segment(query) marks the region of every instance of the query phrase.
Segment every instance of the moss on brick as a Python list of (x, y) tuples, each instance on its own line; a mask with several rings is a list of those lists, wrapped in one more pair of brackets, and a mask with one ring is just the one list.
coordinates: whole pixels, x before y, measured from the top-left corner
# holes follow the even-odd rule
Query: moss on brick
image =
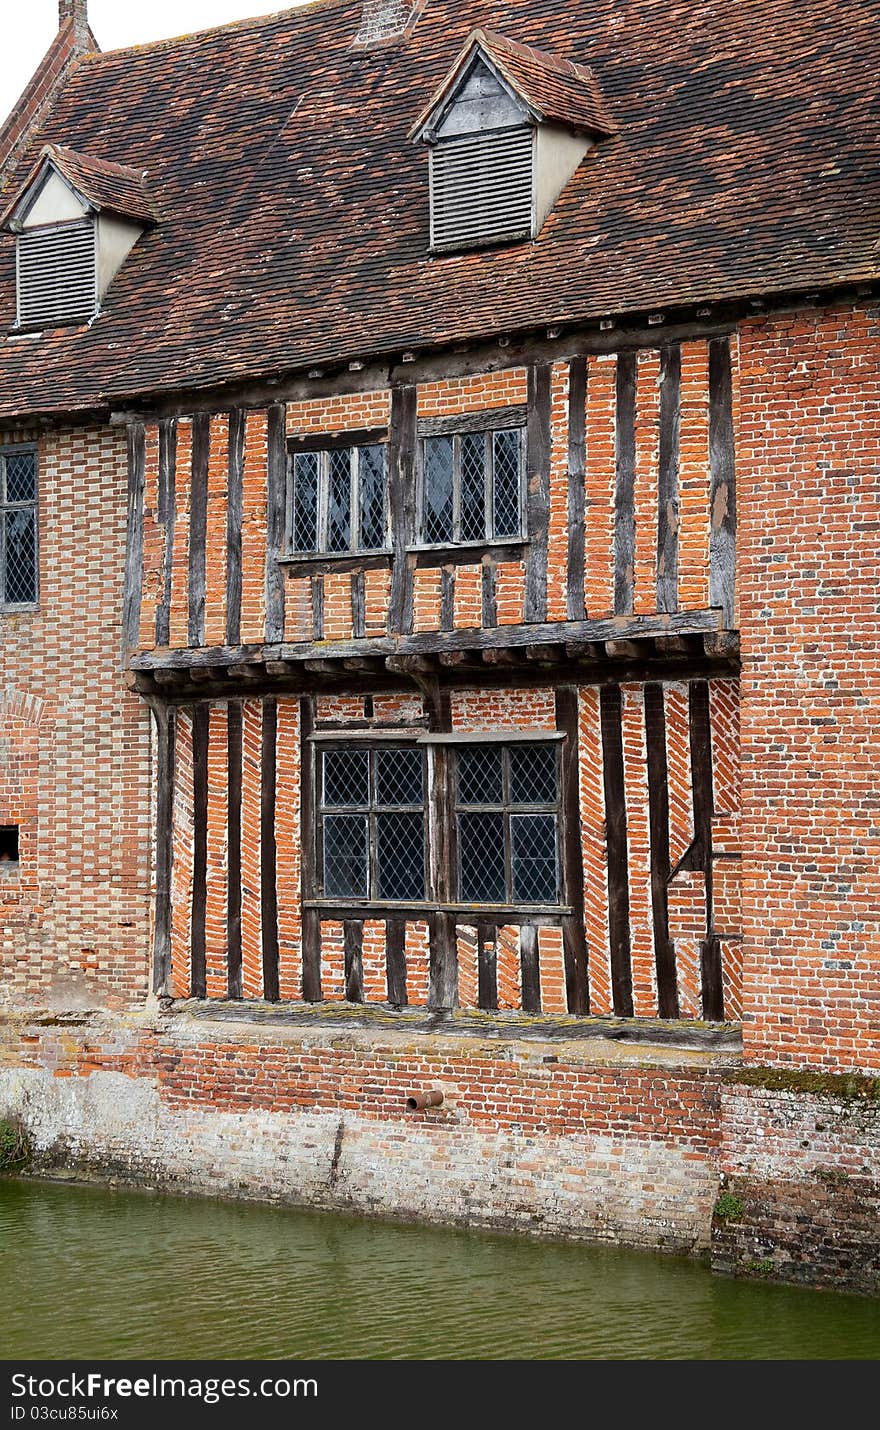
[(861, 1102), (880, 1103), (880, 1078), (848, 1074), (822, 1074), (809, 1071), (765, 1068), (738, 1069), (724, 1078), (727, 1085), (742, 1085), (759, 1088), (770, 1091), (797, 1092), (841, 1102)]

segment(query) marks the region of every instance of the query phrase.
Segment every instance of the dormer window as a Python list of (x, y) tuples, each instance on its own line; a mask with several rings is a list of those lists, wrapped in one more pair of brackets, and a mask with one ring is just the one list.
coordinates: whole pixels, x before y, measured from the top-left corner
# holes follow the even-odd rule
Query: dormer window
[(555, 202), (595, 140), (614, 131), (591, 70), (478, 29), (473, 35), (409, 136), (429, 146), (431, 230), (431, 249), (438, 252), (463, 250), (533, 239), (538, 235)]
[(16, 234), (17, 329), (31, 330), (89, 321), (95, 316), (114, 277), (147, 226), (156, 222), (140, 171), (81, 155), (52, 144), (44, 149), (38, 164), (3, 217), (0, 225)]

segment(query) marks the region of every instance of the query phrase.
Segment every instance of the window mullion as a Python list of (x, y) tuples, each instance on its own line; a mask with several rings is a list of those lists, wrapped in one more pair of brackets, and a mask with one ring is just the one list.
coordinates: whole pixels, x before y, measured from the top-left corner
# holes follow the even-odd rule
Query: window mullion
[(330, 453), (321, 451), (318, 458), (318, 513), (317, 532), (318, 540), (317, 551), (325, 553), (329, 550), (329, 497), (330, 475)]
[(354, 552), (362, 549), (363, 545), (361, 538), (362, 524), (362, 513), (360, 507), (360, 464), (359, 449), (353, 445), (350, 456), (350, 510), (349, 533), (349, 549)]
[(486, 431), (484, 438), (485, 443), (484, 466), (484, 494), (485, 528), (487, 540), (493, 540), (495, 527), (494, 520), (494, 435), (493, 431)]

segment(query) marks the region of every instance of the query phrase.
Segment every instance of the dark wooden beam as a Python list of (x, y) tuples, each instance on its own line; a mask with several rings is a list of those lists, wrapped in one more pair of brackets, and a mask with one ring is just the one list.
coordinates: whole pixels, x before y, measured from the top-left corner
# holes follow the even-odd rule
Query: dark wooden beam
[(355, 639), (366, 638), (366, 587), (364, 570), (360, 569), (352, 572), (351, 581), (352, 633)]
[(678, 609), (678, 559), (680, 512), (679, 489), (681, 390), (681, 350), (678, 344), (670, 344), (661, 349), (661, 372), (658, 495), (657, 574), (657, 610), (663, 612), (672, 612)]
[(243, 995), (242, 970), (242, 889), (241, 866), (243, 744), (243, 724), (241, 703), (232, 700), (227, 707), (227, 806), (228, 810), (227, 953), (228, 992), (230, 999), (240, 999)]
[(145, 429), (143, 423), (135, 423), (129, 426), (127, 435), (128, 473), (127, 538), (124, 577), (123, 616), (123, 632), (124, 654), (126, 658), (129, 651), (137, 648), (140, 642), (140, 623), (144, 536), (145, 438)]
[[(315, 702), (313, 696), (300, 699), (301, 819), (300, 837), (301, 861), (302, 897), (304, 901), (315, 898), (318, 891), (316, 863), (316, 782), (315, 749), (311, 739), (315, 728)], [(302, 995), (305, 1002), (322, 1002), (320, 913), (318, 909), (304, 906), (302, 918)]]
[(441, 572), (440, 627), (445, 632), (454, 630), (455, 622), (454, 616), (456, 581), (456, 570), (454, 565), (444, 565)]
[(310, 584), (312, 615), (312, 630), (313, 640), (317, 643), (323, 642), (324, 636), (324, 611), (325, 583), (323, 574), (316, 574), (311, 577)]
[(388, 471), (393, 559), (389, 613), (389, 631), (407, 635), (412, 628), (413, 584), (413, 565), (407, 551), (415, 535), (415, 518), (417, 391), (416, 386), (399, 386), (392, 390), (388, 458)]
[(736, 547), (736, 510), (735, 449), (732, 402), (732, 376), (729, 340), (724, 337), (711, 340), (709, 344), (709, 446), (711, 479), (710, 498), (710, 603), (722, 610), (725, 628), (734, 627)]
[(526, 404), (475, 412), (456, 414), (450, 417), (424, 418), (418, 420), (418, 436), (421, 438), (491, 430), (500, 430), (526, 427), (528, 411)]
[(615, 491), (614, 558), (615, 614), (628, 616), (633, 610), (635, 582), (635, 441), (637, 366), (637, 354), (632, 350), (619, 353), (617, 364), (616, 399), (616, 468)]
[(576, 1015), (587, 1015), (590, 1011), (589, 980), (589, 953), (586, 935), (583, 855), (580, 806), (579, 743), (579, 709), (577, 688), (561, 687), (555, 693), (556, 729), (564, 735), (561, 754), (562, 806), (562, 864), (564, 899), (573, 912), (563, 919), (563, 948), (568, 1011)]
[(208, 498), (208, 473), (210, 454), (210, 417), (206, 414), (200, 414), (192, 419), (192, 454), (189, 502), (188, 587), (188, 637), (190, 647), (203, 647), (205, 640), (206, 570), (206, 545)]
[(395, 1008), (407, 1007), (407, 969), (405, 947), (406, 923), (402, 918), (389, 918), (386, 923), (386, 970), (388, 1002)]
[(544, 623), (547, 615), (547, 568), (550, 495), (552, 364), (547, 362), (530, 364), (528, 371), (527, 482), (527, 529), (529, 540), (525, 561), (525, 581), (524, 614), (526, 623)]
[(611, 975), (614, 1013), (621, 1018), (634, 1016), (632, 985), (628, 852), (623, 743), (622, 738), (622, 694), (619, 686), (602, 687), (600, 698), (606, 831)]
[(541, 1012), (541, 996), (538, 928), (533, 924), (524, 924), (520, 929), (521, 1001), (523, 1011), (536, 1014)]
[(277, 700), (265, 699), (262, 708), (261, 799), (260, 851), (261, 855), (261, 918), (263, 985), (264, 998), (271, 1003), (280, 1000), (277, 871), (277, 846), (275, 825), (277, 776)]
[(286, 438), (286, 405), (277, 401), (269, 407), (267, 438), (268, 449), (267, 470), (267, 552), (265, 598), (266, 610), (266, 642), (280, 641), (284, 639), (285, 617), (285, 575), (274, 558), (283, 548), (284, 536), (288, 453)]
[(478, 1004), (479, 1008), (485, 1011), (496, 1011), (498, 1006), (497, 975), (497, 933), (496, 926), (488, 923), (480, 923), (477, 927)]
[(239, 408), (235, 408), (229, 414), (229, 430), (226, 551), (227, 596), (226, 607), (226, 640), (228, 645), (235, 646), (240, 640), (242, 585), (243, 470), (246, 429), (246, 414)]
[(156, 994), (169, 994), (172, 990), (172, 882), (173, 860), (173, 816), (177, 712), (163, 703), (156, 703), (154, 709), (157, 730), (155, 856), (156, 900), (153, 951), (153, 989)]
[(489, 629), (497, 626), (497, 580), (496, 565), (494, 559), (488, 558), (482, 562), (481, 581), (481, 614), (483, 627)]
[(208, 788), (208, 760), (210, 707), (205, 703), (194, 706), (192, 715), (193, 803), (193, 852), (190, 954), (191, 952), (191, 996), (197, 999), (206, 998), (206, 931)]
[(170, 622), (174, 549), (176, 518), (176, 484), (177, 420), (172, 418), (161, 421), (159, 425), (159, 459), (157, 513), (157, 521), (163, 531), (163, 551), (160, 596), (156, 611), (155, 626), (155, 639), (157, 647), (167, 647), (170, 642)]
[(585, 529), (586, 507), (585, 479), (586, 469), (586, 412), (587, 358), (582, 354), (571, 361), (569, 372), (568, 530), (568, 563), (567, 612), (569, 620), (583, 620), (586, 614), (585, 599)]
[(650, 843), (650, 874), (659, 1017), (672, 1019), (679, 1018), (679, 1006), (675, 949), (669, 935), (668, 888), (671, 872), (669, 830), (670, 826), (664, 690), (660, 683), (648, 683), (644, 690)]
[(345, 995), (346, 1001), (352, 1003), (364, 1003), (363, 966), (363, 923), (359, 920), (345, 920), (343, 924)]

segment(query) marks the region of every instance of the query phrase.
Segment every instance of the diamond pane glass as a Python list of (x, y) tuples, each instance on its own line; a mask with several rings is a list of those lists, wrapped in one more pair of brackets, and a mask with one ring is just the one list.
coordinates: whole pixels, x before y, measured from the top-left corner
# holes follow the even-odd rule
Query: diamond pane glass
[(461, 749), (458, 754), (459, 804), (473, 806), (500, 805), (503, 801), (502, 752), (500, 748), (491, 746), (476, 746), (470, 749)]
[(466, 541), (483, 541), (486, 535), (485, 490), (485, 433), (463, 435), (461, 439), (461, 540)]
[(304, 552), (317, 551), (318, 541), (318, 453), (301, 453), (294, 458), (294, 485), (292, 550)]
[(551, 904), (557, 901), (556, 819), (551, 815), (517, 815), (511, 817), (511, 829), (513, 897), (516, 902)]
[(423, 801), (423, 755), (421, 750), (408, 748), (397, 748), (376, 751), (377, 779), (377, 805), (381, 807), (421, 805)]
[(366, 808), (369, 804), (369, 754), (367, 749), (327, 750), (324, 755), (324, 807)]
[(454, 537), (453, 516), (453, 443), (451, 438), (442, 437), (425, 439), (425, 480), (423, 536), (426, 543), (440, 544), (452, 541)]
[(377, 897), (381, 899), (404, 900), (420, 900), (424, 898), (424, 817), (422, 813), (383, 813), (376, 816), (377, 871)]
[(513, 806), (555, 804), (558, 798), (557, 777), (557, 758), (555, 746), (549, 744), (512, 747), (510, 752), (511, 774), (511, 802)]
[(368, 817), (364, 815), (346, 815), (326, 815), (323, 822), (324, 860), (324, 894), (328, 897), (368, 897), (369, 890), (367, 853), (368, 847)]
[(495, 537), (516, 536), (521, 535), (520, 490), (520, 465), (521, 435), (518, 430), (506, 430), (493, 433), (493, 516)]
[(5, 522), (5, 591), (0, 593), (7, 604), (34, 604), (37, 596), (36, 555), (36, 512), (32, 509), (8, 511), (1, 519)]
[(34, 453), (15, 453), (5, 457), (6, 501), (11, 503), (36, 501), (36, 458)]
[(351, 547), (351, 448), (330, 452), (330, 459), (328, 514), (328, 551), (333, 552), (348, 551)]
[(378, 550), (385, 546), (385, 459), (383, 446), (371, 446), (358, 449), (360, 525), (360, 549), (365, 550)]
[(500, 813), (462, 813), (458, 817), (459, 862), (460, 872), (460, 900), (465, 903), (506, 903), (506, 889), (504, 849), (504, 816)]

